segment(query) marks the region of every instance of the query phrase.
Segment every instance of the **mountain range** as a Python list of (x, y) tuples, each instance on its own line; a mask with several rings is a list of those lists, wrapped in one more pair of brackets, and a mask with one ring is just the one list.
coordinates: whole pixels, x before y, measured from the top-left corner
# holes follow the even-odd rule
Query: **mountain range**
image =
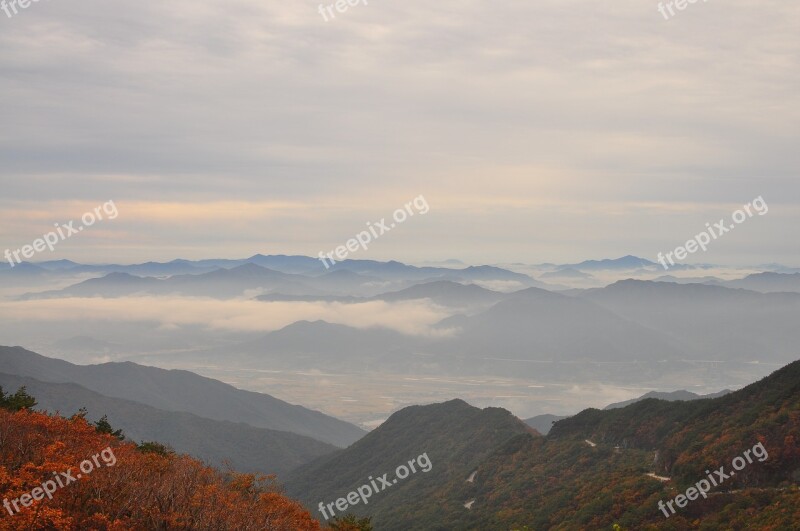
[[(526, 428), (518, 419), (494, 408), (479, 410), (460, 401), (405, 408), (353, 446), (322, 457), (289, 473), (286, 492), (302, 501), (320, 519), (319, 502), (333, 502), (386, 473), (391, 484), (370, 498), (368, 504), (352, 504), (347, 510), (358, 515), (370, 515), (378, 529), (610, 529), (616, 524), (622, 529), (691, 529), (701, 524), (708, 529), (792, 529), (797, 521), (800, 498), (800, 362), (794, 362), (763, 380), (721, 397), (672, 402), (648, 398), (630, 405), (604, 411), (590, 409), (556, 423), (546, 437)], [(760, 444), (768, 456), (753, 462), (742, 472), (666, 520), (657, 501), (670, 500), (709, 474), (705, 470), (729, 464), (746, 450)], [(414, 474), (393, 484), (397, 466), (425, 452), (432, 463), (431, 472)]]
[[(243, 296), (246, 292), (259, 290), (264, 293), (298, 297), (324, 297), (353, 295), (371, 297), (392, 289), (402, 289), (418, 283), (439, 280), (455, 282), (512, 282), (519, 288), (547, 285), (527, 275), (491, 266), (471, 266), (459, 269), (438, 267), (417, 267), (395, 262), (381, 262), (361, 260), (347, 260), (339, 262), (328, 271), (309, 268), (306, 257), (265, 257), (259, 256), (240, 262), (203, 261), (199, 267), (182, 260), (165, 264), (144, 264), (132, 266), (77, 266), (69, 268), (46, 269), (39, 265), (25, 264), (14, 269), (0, 272), (0, 277), (11, 274), (38, 277), (51, 275), (103, 274), (60, 289), (26, 293), (20, 297), (24, 300), (71, 297), (105, 297), (110, 298), (134, 295), (169, 295), (206, 296), (224, 299)], [(273, 265), (282, 269), (271, 269), (263, 264)], [(220, 266), (211, 268), (212, 263)]]
[[(665, 401), (686, 401), (720, 397), (730, 393), (730, 390), (724, 390), (719, 392), (706, 395), (700, 395), (684, 390), (668, 392), (651, 391), (637, 398), (610, 404), (603, 409), (606, 410), (623, 408), (638, 402), (649, 399), (657, 399)], [(547, 414), (543, 414), (523, 420), (525, 423), (533, 428), (543, 435), (547, 435), (550, 431), (554, 423), (570, 417)]]
[(340, 447), (346, 446), (361, 438), (365, 432), (358, 427), (318, 412), (284, 402), (266, 394), (240, 390), (222, 382), (180, 370), (167, 370), (139, 365), (129, 362), (82, 366), (42, 356), (19, 347), (0, 347), (0, 365), (3, 373), (30, 378), (49, 383), (72, 383), (99, 394), (145, 405), (164, 411), (189, 413), (212, 420), (242, 423), (258, 428), (288, 432), (309, 437)]
[[(283, 367), (307, 370), (327, 366), (335, 359), (340, 370), (375, 370), (409, 372), (534, 376), (544, 371), (557, 378), (599, 370), (615, 379), (637, 374), (654, 378), (689, 360), (714, 360), (741, 363), (759, 362), (786, 363), (793, 358), (800, 331), (791, 321), (800, 309), (800, 294), (786, 293), (767, 294), (718, 286), (627, 280), (602, 288), (562, 294), (536, 288), (503, 294), (478, 287), (438, 281), (379, 296), (381, 300), (427, 299), (454, 309), (456, 313), (434, 325), (433, 335), (410, 335), (379, 327), (363, 329), (320, 321), (301, 321), (254, 339), (216, 349), (188, 353), (185, 359), (210, 360), (222, 355), (251, 368)], [(618, 367), (598, 367), (597, 363), (617, 363)], [(657, 365), (665, 359), (671, 366)]]
[[(247, 417), (251, 422), (291, 422), (307, 431), (346, 430), (347, 424), (267, 396), (240, 391), (227, 385), (183, 371), (166, 371), (123, 362), (84, 367), (46, 358), (18, 347), (0, 347), (0, 386), (7, 390), (25, 386), (43, 409), (68, 415), (85, 406), (92, 421), (105, 414), (115, 428), (122, 428), (133, 440), (162, 442), (218, 465), (226, 460), (237, 470), (278, 473), (288, 494), (304, 503), (314, 516), (325, 521), (318, 504), (332, 506), (367, 484), (375, 487), (368, 504), (349, 502), (346, 513), (371, 517), (378, 530), (571, 528), (575, 529), (689, 529), (699, 524), (714, 529), (762, 528), (789, 529), (797, 521), (800, 490), (800, 361), (791, 363), (766, 378), (737, 391), (703, 397), (689, 392), (649, 393), (632, 402), (611, 404), (604, 410), (588, 409), (565, 419), (549, 418), (552, 428), (544, 435), (502, 408), (476, 408), (459, 399), (401, 409), (370, 433), (357, 435), (343, 450), (299, 434), (233, 421)], [(758, 444), (765, 454), (693, 503), (664, 519), (658, 501), (671, 500), (709, 474), (703, 470), (717, 469)], [(424, 462), (430, 466), (409, 471), (411, 461)], [(283, 419), (289, 410), (296, 420)]]
[(105, 396), (73, 383), (49, 383), (30, 378), (0, 373), (0, 387), (6, 390), (15, 390), (25, 386), (28, 393), (36, 397), (38, 409), (70, 416), (85, 408), (87, 421), (95, 422), (105, 416), (115, 429), (122, 429), (126, 438), (135, 442), (156, 442), (167, 445), (178, 452), (188, 454), (220, 467), (229, 466), (241, 472), (284, 475), (291, 470), (316, 458), (336, 451), (337, 447), (312, 438), (288, 432), (254, 427), (245, 423), (215, 420), (185, 412), (157, 409), (138, 402)]

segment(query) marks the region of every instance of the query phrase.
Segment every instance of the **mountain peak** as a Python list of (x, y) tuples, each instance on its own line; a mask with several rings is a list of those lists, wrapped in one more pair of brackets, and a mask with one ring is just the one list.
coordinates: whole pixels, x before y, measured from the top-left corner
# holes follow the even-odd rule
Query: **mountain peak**
[(616, 270), (637, 269), (657, 265), (655, 262), (631, 255), (627, 255), (622, 257), (614, 259), (587, 260), (577, 264), (571, 264), (560, 266), (563, 268), (571, 268), (579, 270)]

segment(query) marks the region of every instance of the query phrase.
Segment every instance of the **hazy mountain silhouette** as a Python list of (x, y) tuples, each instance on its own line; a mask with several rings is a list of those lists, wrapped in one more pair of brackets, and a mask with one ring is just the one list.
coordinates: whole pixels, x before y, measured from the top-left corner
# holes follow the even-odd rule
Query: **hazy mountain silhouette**
[[(323, 321), (299, 321), (257, 339), (227, 349), (230, 353), (244, 356), (238, 360), (248, 361), (259, 367), (263, 366), (287, 368), (349, 369), (361, 372), (368, 370), (408, 370), (408, 357), (415, 347), (428, 343), (425, 339), (407, 335), (384, 328), (359, 329)], [(212, 353), (212, 357), (223, 352), (217, 350)]]
[(656, 263), (649, 260), (630, 255), (615, 259), (588, 260), (575, 264), (566, 264), (561, 266), (561, 268), (570, 268), (582, 271), (603, 270), (627, 270), (643, 268), (657, 265)]
[(44, 382), (61, 383), (76, 383), (102, 395), (140, 402), (165, 411), (183, 411), (211, 419), (246, 423), (256, 427), (295, 433), (340, 446), (346, 446), (363, 436), (364, 431), (353, 425), (315, 411), (287, 403), (265, 394), (239, 390), (227, 384), (186, 371), (162, 369), (137, 365), (131, 362), (81, 366), (42, 356), (18, 347), (0, 347), (0, 366), (4, 373), (35, 378)]
[(697, 284), (720, 285), (724, 285), (725, 281), (717, 277), (712, 276), (696, 277), (678, 277), (671, 275), (665, 275), (653, 279), (657, 282), (670, 282), (682, 284)]
[(724, 285), (735, 288), (742, 288), (765, 293), (776, 292), (800, 292), (800, 273), (791, 273), (763, 272), (749, 275), (745, 278), (726, 282)]
[(84, 407), (88, 410), (87, 419), (94, 422), (106, 415), (114, 429), (122, 429), (127, 438), (136, 442), (154, 441), (169, 445), (176, 450), (221, 466), (227, 462), (238, 471), (282, 475), (299, 466), (336, 450), (335, 446), (307, 437), (287, 432), (254, 427), (244, 423), (213, 420), (185, 412), (165, 411), (137, 402), (104, 396), (73, 383), (47, 383), (31, 378), (0, 373), (0, 385), (6, 390), (15, 390), (22, 386), (38, 401), (37, 409), (60, 413), (67, 417)]
[(463, 284), (451, 281), (434, 281), (420, 284), (398, 291), (385, 293), (372, 298), (389, 302), (424, 299), (428, 299), (443, 306), (456, 307), (462, 307), (478, 305), (487, 305), (495, 303), (506, 298), (507, 294), (489, 290), (473, 284)]
[(446, 320), (446, 324), (459, 327), (462, 331), (457, 337), (458, 346), (466, 355), (477, 356), (489, 353), (529, 360), (623, 360), (652, 359), (654, 355), (662, 357), (681, 356), (681, 350), (673, 346), (663, 334), (625, 319), (592, 302), (534, 288), (530, 288), (514, 294), (486, 311), (474, 316)]
[(616, 403), (613, 403), (605, 407), (604, 410), (623, 408), (635, 403), (652, 398), (671, 402), (676, 401), (687, 401), (703, 399), (717, 398), (729, 394), (731, 390), (725, 390), (715, 393), (704, 395), (700, 395), (684, 390), (677, 390), (679, 391), (665, 392), (651, 391), (637, 398)]
[(540, 278), (555, 279), (579, 279), (586, 280), (595, 278), (592, 275), (571, 267), (567, 267), (557, 270), (544, 273), (540, 275)]
[(795, 317), (800, 310), (800, 294), (788, 293), (764, 294), (745, 290), (698, 284), (683, 285), (672, 283), (625, 280), (601, 289), (586, 290), (580, 297), (601, 305), (628, 320), (662, 332), (670, 337), (670, 341), (695, 359), (712, 360), (764, 361), (787, 362), (794, 359), (800, 339), (800, 329), (795, 324)]
[[(335, 264), (329, 271), (308, 270), (310, 257), (268, 257), (257, 255), (248, 261), (230, 261), (209, 271), (210, 264), (221, 263), (215, 260), (198, 262), (176, 261), (165, 264), (150, 263), (133, 266), (79, 266), (65, 271), (72, 272), (103, 272), (114, 269), (103, 277), (90, 279), (58, 290), (24, 294), (22, 299), (35, 299), (69, 297), (120, 297), (133, 294), (206, 296), (225, 299), (239, 297), (250, 291), (258, 290), (284, 296), (324, 298), (334, 296), (371, 296), (409, 286), (416, 283), (443, 280), (471, 282), (513, 281), (522, 286), (547, 286), (528, 276), (492, 266), (469, 267), (462, 269), (431, 267), (420, 268), (396, 262), (357, 261), (349, 260)], [(310, 274), (288, 273), (265, 267), (259, 264), (275, 264), (292, 271), (300, 270)], [(28, 264), (29, 274), (48, 275), (47, 270)], [(155, 276), (140, 277), (130, 271), (149, 272)], [(13, 270), (0, 273), (10, 275)], [(13, 273), (19, 276), (22, 272)]]
[(561, 416), (549, 414), (544, 414), (536, 416), (524, 420), (525, 423), (530, 426), (543, 435), (547, 435), (555, 422), (569, 417), (567, 416)]

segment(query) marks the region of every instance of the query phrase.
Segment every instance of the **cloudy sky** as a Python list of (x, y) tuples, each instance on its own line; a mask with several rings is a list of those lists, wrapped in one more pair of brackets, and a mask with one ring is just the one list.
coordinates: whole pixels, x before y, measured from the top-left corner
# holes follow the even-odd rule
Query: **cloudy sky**
[(689, 261), (740, 264), (779, 262), (800, 267), (796, 243), (800, 236), (800, 3), (784, 0), (714, 0), (692, 4), (668, 21), (658, 12), (656, 0), (577, 1), (369, 0), (326, 22), (312, 1), (187, 1), (41, 0), (10, 18), (0, 11), (0, 249), (17, 248), (106, 201), (114, 200), (120, 217), (95, 226), (36, 259), (68, 258), (85, 262), (121, 262), (278, 254), (308, 254), (328, 251), (421, 194), (431, 210), (408, 221), (352, 257), (416, 261), (458, 258), (473, 263), (569, 261), (635, 254), (653, 260), (760, 195), (769, 205), (769, 215), (756, 216)]

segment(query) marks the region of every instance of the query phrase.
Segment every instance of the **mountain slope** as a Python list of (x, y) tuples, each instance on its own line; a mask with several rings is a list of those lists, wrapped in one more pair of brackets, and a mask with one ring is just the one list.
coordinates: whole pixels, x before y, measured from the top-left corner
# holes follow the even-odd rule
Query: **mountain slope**
[(482, 313), (471, 317), (459, 317), (456, 323), (462, 331), (458, 338), (460, 349), (467, 355), (477, 356), (489, 353), (526, 360), (577, 360), (612, 361), (679, 357), (682, 353), (664, 335), (618, 316), (604, 308), (588, 301), (535, 288), (530, 288), (516, 293)]
[(5, 503), (0, 519), (0, 528), (7, 530), (152, 530), (159, 529), (307, 531), (319, 530), (320, 526), (298, 503), (285, 497), (269, 482), (251, 476), (214, 469), (188, 456), (148, 452), (98, 432), (83, 419), (70, 419), (28, 411), (13, 412), (0, 408), (0, 429), (2, 436), (0, 452), (0, 498)]
[[(800, 520), (800, 445), (800, 362), (795, 362), (761, 381), (720, 398), (678, 402), (648, 399), (621, 409), (602, 411), (591, 409), (556, 423), (547, 438), (517, 437), (506, 448), (487, 459), (478, 470), (475, 488), (476, 502), (468, 519), (459, 518), (457, 510), (442, 516), (449, 521), (466, 522), (465, 529), (519, 528), (525, 525), (532, 529), (609, 529), (616, 522), (624, 529), (793, 529)], [(768, 457), (754, 461), (710, 491), (707, 499), (697, 499), (667, 519), (659, 509), (658, 500), (669, 501), (709, 475), (706, 471), (724, 466), (732, 472), (732, 460), (762, 443)]]
[(698, 284), (683, 285), (672, 283), (624, 280), (601, 289), (588, 290), (580, 295), (631, 321), (663, 333), (692, 359), (706, 360), (769, 361), (784, 364), (795, 359), (800, 336), (800, 327), (796, 327), (796, 316), (800, 310), (800, 294), (790, 293), (764, 294), (745, 290)]
[[(370, 477), (379, 477), (387, 472), (392, 479), (397, 467), (425, 453), (432, 464), (429, 472), (418, 471), (371, 498), (368, 505), (357, 505), (347, 510), (359, 514), (373, 515), (376, 528), (383, 530), (434, 529), (426, 524), (436, 520), (437, 505), (428, 497), (429, 493), (466, 483), (470, 475), (485, 457), (512, 437), (530, 432), (529, 428), (506, 411), (498, 408), (477, 409), (459, 399), (444, 403), (425, 406), (412, 406), (397, 412), (379, 427), (349, 448), (321, 458), (292, 472), (286, 484), (287, 493), (307, 503), (315, 517), (323, 518), (317, 507), (320, 501), (331, 502), (369, 482)], [(452, 503), (462, 503), (456, 493)]]
[(60, 290), (55, 290), (38, 293), (30, 293), (20, 296), (21, 300), (28, 300), (48, 298), (75, 297), (117, 297), (148, 293), (151, 290), (161, 285), (162, 281), (151, 277), (140, 277), (122, 272), (113, 272), (102, 277), (89, 279)]
[(399, 291), (386, 293), (374, 297), (374, 299), (390, 302), (424, 299), (429, 299), (442, 306), (459, 307), (478, 305), (489, 305), (503, 300), (506, 296), (505, 294), (486, 289), (473, 284), (466, 285), (451, 281), (435, 281), (415, 285)]
[(265, 394), (239, 390), (227, 384), (186, 371), (168, 370), (138, 365), (129, 362), (82, 366), (42, 356), (18, 347), (0, 347), (0, 367), (4, 373), (35, 378), (42, 381), (60, 383), (75, 383), (106, 396), (127, 399), (167, 411), (183, 411), (211, 419), (246, 423), (256, 427), (289, 432), (307, 436), (342, 447), (351, 444), (366, 433), (356, 426), (312, 410), (287, 403)]
[(243, 361), (257, 367), (319, 369), (335, 367), (339, 370), (354, 370), (360, 372), (372, 369), (378, 371), (407, 370), (411, 363), (410, 354), (416, 346), (425, 344), (425, 340), (385, 328), (374, 328), (360, 329), (324, 321), (299, 321), (254, 340), (243, 343), (228, 349)]
[[(603, 410), (618, 409), (650, 398), (668, 401), (685, 401), (709, 398), (715, 398), (726, 395), (732, 391), (724, 390), (717, 393), (706, 395), (700, 395), (684, 390), (671, 392), (663, 392), (651, 391), (640, 397), (621, 402), (609, 404)], [(543, 414), (525, 420), (524, 422), (535, 429), (541, 434), (546, 435), (550, 432), (554, 423), (564, 419), (569, 418), (569, 416), (560, 416), (549, 414)]]
[(152, 295), (169, 295), (202, 296), (226, 299), (242, 296), (247, 290), (269, 290), (291, 295), (314, 295), (326, 293), (306, 285), (302, 282), (306, 277), (278, 272), (250, 263), (246, 263), (229, 269), (221, 268), (202, 273), (173, 275), (167, 278), (141, 277), (122, 272), (113, 272), (99, 278), (90, 279), (59, 290), (25, 294), (20, 298), (24, 300), (69, 297), (102, 297), (111, 298), (143, 294)]
[(106, 414), (114, 429), (122, 429), (128, 439), (136, 442), (155, 441), (169, 445), (177, 451), (207, 461), (216, 466), (223, 466), (227, 461), (235, 471), (283, 475), (289, 471), (316, 458), (335, 451), (336, 447), (310, 438), (291, 433), (252, 427), (246, 424), (207, 419), (188, 413), (163, 411), (140, 403), (104, 396), (72, 383), (45, 383), (31, 378), (9, 375), (0, 373), (0, 385), (5, 390), (15, 390), (23, 386), (38, 402), (36, 409), (70, 415), (85, 407), (88, 411), (87, 420), (95, 421)]
[[(620, 443), (649, 449), (660, 447), (662, 455), (657, 462), (663, 472), (675, 473), (670, 455), (676, 453), (698, 451), (691, 438), (702, 432), (716, 434), (705, 442), (704, 453), (729, 454), (731, 438), (724, 436), (734, 434), (734, 439), (754, 439), (758, 435), (765, 437), (774, 445), (784, 446), (784, 435), (796, 436), (800, 442), (800, 361), (796, 361), (765, 378), (742, 389), (717, 398), (671, 402), (653, 399), (646, 399), (623, 408), (601, 411), (589, 409), (556, 424), (550, 434), (549, 438), (590, 438), (596, 442)], [(800, 466), (800, 460), (794, 465)]]
[[(477, 414), (461, 401), (404, 409), (356, 444), (297, 469), (289, 476), (288, 491), (300, 497), (318, 517), (318, 502), (332, 502), (384, 473), (395, 474), (394, 467), (426, 451), (433, 465), (428, 473), (414, 474), (370, 499), (368, 506), (356, 505), (347, 511), (374, 515), (378, 529), (429, 530), (548, 529), (579, 530), (611, 529), (615, 523), (625, 529), (796, 529), (800, 514), (800, 360), (743, 389), (718, 398), (678, 402), (646, 399), (624, 408), (603, 411), (590, 409), (556, 423), (546, 438), (517, 428), (520, 423), (501, 410), (484, 410)], [(666, 519), (657, 502), (671, 501), (720, 468), (735, 473), (708, 488), (707, 499), (697, 496)], [(747, 455), (753, 457), (743, 467), (732, 465), (734, 458)]]
[(725, 285), (734, 288), (741, 288), (765, 293), (778, 292), (800, 292), (800, 273), (786, 273), (764, 272), (762, 273), (752, 274), (742, 279), (727, 282)]
[(621, 402), (610, 404), (604, 408), (605, 410), (622, 408), (637, 402), (651, 398), (667, 401), (686, 401), (710, 398), (715, 398), (726, 395), (732, 391), (724, 390), (717, 393), (706, 395), (701, 395), (683, 390), (670, 392), (663, 392), (651, 391), (640, 397)]
[(363, 275), (379, 277), (388, 280), (405, 280), (432, 281), (436, 280), (465, 281), (514, 281), (523, 286), (546, 286), (529, 276), (493, 266), (472, 266), (461, 269), (437, 267), (418, 267), (404, 264), (396, 261), (382, 262), (367, 260), (344, 260), (335, 264), (331, 267), (331, 271), (346, 270)]
[(569, 268), (581, 271), (619, 270), (624, 270), (644, 268), (657, 265), (657, 264), (649, 260), (630, 255), (615, 259), (588, 260), (575, 264), (568, 264), (560, 266), (562, 268)]

